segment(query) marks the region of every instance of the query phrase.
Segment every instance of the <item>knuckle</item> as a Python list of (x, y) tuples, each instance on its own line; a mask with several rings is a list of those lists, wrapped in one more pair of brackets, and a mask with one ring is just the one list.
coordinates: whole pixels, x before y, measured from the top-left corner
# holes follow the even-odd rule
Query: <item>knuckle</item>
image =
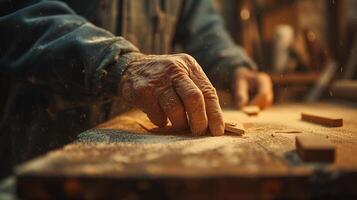
[(176, 67), (177, 63), (176, 63), (175, 59), (171, 58), (166, 58), (163, 60), (164, 61), (162, 62), (170, 67)]
[(205, 85), (204, 87), (203, 85), (202, 92), (204, 95), (206, 99), (211, 99), (216, 100), (218, 98), (217, 95), (216, 89), (213, 86), (209, 85)]
[(182, 71), (183, 68), (188, 68), (185, 65), (185, 63), (181, 63), (177, 58), (166, 58), (164, 62), (166, 66), (167, 70), (168, 73), (172, 73), (175, 74), (181, 71)]
[(203, 99), (203, 95), (201, 91), (197, 89), (193, 89), (191, 90), (187, 90), (185, 100), (191, 102), (195, 102), (201, 99)]
[(178, 54), (182, 61), (183, 59), (184, 63), (190, 67), (197, 67), (198, 65), (197, 61), (192, 56), (188, 54), (184, 54), (184, 53), (182, 54)]

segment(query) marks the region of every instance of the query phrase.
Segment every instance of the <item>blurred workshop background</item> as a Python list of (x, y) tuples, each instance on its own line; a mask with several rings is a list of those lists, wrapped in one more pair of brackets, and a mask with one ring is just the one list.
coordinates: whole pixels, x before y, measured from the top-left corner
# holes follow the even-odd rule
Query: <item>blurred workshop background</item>
[[(341, 112), (336, 115), (341, 121), (346, 116), (346, 126), (333, 129), (314, 127), (300, 123), (297, 119), (301, 111), (314, 109), (304, 104), (299, 107), (281, 107), (255, 120), (248, 126), (256, 126), (249, 136), (237, 137), (233, 139), (224, 137), (191, 140), (157, 135), (152, 138), (144, 135), (130, 136), (123, 132), (112, 132), (114, 124), (116, 129), (134, 128), (129, 130), (134, 133), (135, 128), (149, 130), (141, 124), (135, 115), (122, 117), (107, 123), (108, 133), (84, 132), (79, 140), (87, 138), (60, 149), (49, 157), (41, 157), (35, 165), (29, 165), (30, 175), (25, 172), (18, 187), (23, 187), (16, 192), (25, 196), (31, 194), (42, 195), (67, 193), (76, 199), (78, 195), (86, 195), (88, 199), (98, 194), (119, 194), (123, 191), (128, 193), (127, 199), (137, 199), (136, 195), (149, 195), (156, 194), (154, 188), (160, 188), (159, 195), (174, 195), (178, 200), (181, 194), (177, 190), (187, 192), (196, 191), (198, 195), (223, 194), (237, 193), (259, 195), (265, 199), (281, 194), (304, 195), (315, 192), (319, 195), (340, 195), (345, 191), (354, 192), (356, 172), (355, 157), (356, 147), (355, 120), (350, 120), (356, 111), (348, 112), (351, 107), (335, 107), (325, 113)], [(241, 45), (260, 68), (271, 76), (274, 89), (274, 103), (279, 104), (294, 101), (308, 102), (330, 100), (357, 102), (357, 0), (214, 0), (215, 6), (224, 18), (227, 29), (237, 44)], [(302, 167), (304, 163), (295, 162), (296, 149), (293, 140), (294, 134), (304, 132), (313, 135), (324, 136), (334, 143), (339, 150), (330, 175), (319, 163), (306, 181), (302, 179), (302, 175), (292, 175), (291, 166)], [(0, 183), (0, 199), (14, 199), (16, 181), (11, 177)], [(231, 95), (224, 91), (219, 91), (221, 105), (226, 108), (232, 105)], [(38, 138), (45, 139), (49, 138), (48, 130), (34, 125), (30, 129), (43, 131), (29, 139), (29, 143)], [(224, 174), (228, 179), (204, 179), (196, 174)], [(63, 139), (59, 131), (54, 134), (58, 141), (50, 142), (51, 148), (57, 147), (68, 141)], [(351, 167), (354, 176), (350, 177), (339, 172), (345, 166)], [(187, 190), (181, 187), (180, 177), (184, 175), (184, 180), (192, 181)], [(227, 112), (228, 119), (241, 119), (238, 112)], [(21, 148), (42, 150), (39, 142)], [(231, 177), (225, 175), (232, 172), (246, 173), (241, 179), (238, 174)], [(323, 104), (315, 109), (323, 110), (334, 104)], [(276, 122), (287, 116), (291, 120), (280, 124)], [(91, 145), (98, 140), (106, 140), (103, 144)], [(122, 177), (130, 179), (121, 179), (121, 170), (129, 173)], [(276, 172), (287, 179), (274, 178)], [(270, 171), (274, 172), (271, 180), (267, 178)], [(86, 115), (81, 115), (80, 120), (85, 121)], [(64, 123), (68, 123), (72, 118), (65, 118)], [(37, 171), (31, 172), (33, 166), (37, 167)], [(175, 177), (171, 183), (170, 172)], [(13, 138), (19, 139), (26, 133)], [(99, 111), (100, 106), (93, 105)], [(182, 142), (176, 147), (176, 141)], [(47, 112), (52, 113), (49, 106)], [(60, 129), (53, 125), (52, 129)], [(17, 127), (13, 130), (22, 130)], [(116, 141), (115, 145), (109, 142)], [(171, 187), (175, 190), (166, 190)], [(202, 185), (199, 180), (204, 180)], [(92, 119), (100, 119), (96, 116)], [(301, 125), (300, 129), (295, 128)]]
[[(306, 101), (314, 101), (326, 98), (341, 98), (357, 102), (357, 82), (351, 80), (357, 78), (357, 0), (351, 0), (225, 0), (215, 0), (215, 5), (225, 19), (227, 27), (235, 41), (244, 47), (250, 56), (256, 61), (260, 68), (271, 75), (274, 85), (276, 103), (299, 100)], [(229, 104), (225, 98), (225, 104)]]

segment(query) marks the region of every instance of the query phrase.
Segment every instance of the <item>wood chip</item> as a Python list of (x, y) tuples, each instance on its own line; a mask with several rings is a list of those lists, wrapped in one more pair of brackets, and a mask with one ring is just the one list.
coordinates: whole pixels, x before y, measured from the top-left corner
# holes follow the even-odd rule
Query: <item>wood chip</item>
[(327, 139), (324, 137), (320, 137), (312, 135), (298, 135), (300, 136), (296, 136), (296, 149), (298, 154), (302, 160), (309, 162), (333, 162), (335, 159), (335, 148), (333, 144)]
[(283, 130), (279, 131), (275, 131), (275, 133), (281, 133), (292, 134), (303, 133), (301, 131), (297, 130)]
[(238, 123), (226, 122), (225, 125), (225, 131), (239, 135), (243, 135), (245, 132), (245, 130), (242, 124)]
[(259, 114), (260, 110), (261, 109), (257, 106), (250, 105), (252, 106), (244, 106), (242, 109), (243, 112), (249, 116), (254, 116)]
[(301, 113), (301, 120), (310, 122), (326, 126), (331, 127), (342, 127), (343, 125), (343, 119), (341, 118), (330, 118), (322, 116), (319, 116), (311, 114)]

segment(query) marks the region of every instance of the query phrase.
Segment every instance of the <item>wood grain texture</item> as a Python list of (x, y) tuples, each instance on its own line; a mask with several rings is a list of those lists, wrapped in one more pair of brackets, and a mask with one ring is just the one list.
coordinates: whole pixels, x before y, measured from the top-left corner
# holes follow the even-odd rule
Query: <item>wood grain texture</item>
[[(73, 198), (84, 197), (98, 199), (127, 198), (201, 199), (236, 199), (240, 197), (245, 199), (302, 198), (320, 197), (343, 194), (352, 196), (357, 195), (355, 188), (357, 177), (357, 116), (356, 105), (346, 105), (325, 103), (307, 105), (295, 104), (277, 106), (261, 112), (259, 116), (253, 118), (235, 110), (224, 110), (225, 121), (236, 121), (244, 124), (246, 132), (243, 136), (197, 137), (190, 137), (187, 132), (153, 133), (146, 131), (154, 127), (142, 112), (132, 111), (118, 117), (92, 130), (80, 134), (75, 142), (16, 168), (18, 195), (23, 198), (36, 199), (49, 197), (64, 198)], [(337, 147), (336, 160), (331, 164), (318, 164), (301, 162), (295, 150), (295, 137), (300, 134), (309, 134), (328, 138)], [(302, 110), (309, 112), (323, 111), (327, 114), (342, 113), (345, 120), (344, 127), (331, 128), (304, 122), (299, 119)]]

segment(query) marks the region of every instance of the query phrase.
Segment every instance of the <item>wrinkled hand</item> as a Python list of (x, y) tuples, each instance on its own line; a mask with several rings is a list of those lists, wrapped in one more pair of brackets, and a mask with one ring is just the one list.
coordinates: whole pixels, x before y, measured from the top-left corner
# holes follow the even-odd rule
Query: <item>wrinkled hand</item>
[(189, 123), (191, 131), (194, 135), (200, 135), (205, 134), (208, 128), (213, 135), (224, 135), (224, 124), (221, 110), (215, 88), (212, 85), (200, 66), (193, 57), (186, 54), (176, 54), (174, 55), (144, 55), (130, 63), (121, 80), (120, 85), (121, 94), (123, 98), (132, 103), (145, 112), (153, 123), (160, 127), (166, 126), (168, 122), (167, 117), (170, 121), (174, 130), (182, 130), (188, 128)]
[[(236, 69), (234, 76), (233, 88), (234, 96), (236, 107), (240, 108), (246, 105), (256, 105), (263, 109), (271, 105), (273, 101), (273, 94), (272, 83), (270, 77), (265, 73), (257, 72), (243, 67)], [(251, 96), (254, 98), (250, 99), (250, 97)]]

